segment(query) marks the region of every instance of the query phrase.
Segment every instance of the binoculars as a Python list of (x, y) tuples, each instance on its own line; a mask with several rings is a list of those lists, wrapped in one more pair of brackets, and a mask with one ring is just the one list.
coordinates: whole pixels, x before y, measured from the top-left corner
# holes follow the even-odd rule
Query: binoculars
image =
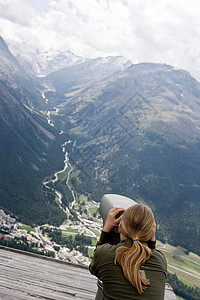
[[(103, 224), (105, 224), (109, 210), (114, 207), (121, 207), (126, 209), (133, 205), (137, 203), (136, 201), (124, 196), (116, 194), (105, 194), (102, 198), (100, 203), (100, 207), (99, 208), (100, 214), (103, 220)], [(120, 241), (120, 236), (118, 232), (118, 226), (111, 231), (110, 240), (110, 244), (118, 244)], [(103, 290), (102, 285), (102, 283), (99, 279), (97, 284), (98, 288), (95, 300), (101, 300), (103, 299), (103, 295), (102, 290)]]
[[(127, 197), (116, 194), (105, 194), (102, 198), (100, 203), (100, 207), (99, 208), (100, 214), (103, 220), (103, 225), (104, 225), (107, 218), (108, 213), (111, 208), (115, 207), (119, 207), (127, 209), (128, 208), (133, 205), (137, 203), (137, 202)], [(110, 244), (118, 244), (120, 241), (118, 230), (118, 226), (111, 231), (110, 240)], [(121, 215), (117, 215), (116, 218), (117, 218)]]

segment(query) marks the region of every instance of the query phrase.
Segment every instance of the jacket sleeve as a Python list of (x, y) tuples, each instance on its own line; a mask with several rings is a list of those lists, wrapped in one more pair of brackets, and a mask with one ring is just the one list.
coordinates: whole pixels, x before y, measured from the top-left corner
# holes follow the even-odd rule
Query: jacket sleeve
[(89, 266), (89, 270), (91, 274), (96, 275), (94, 276), (98, 277), (98, 268), (99, 270), (97, 255), (97, 249), (96, 247), (93, 258)]
[(101, 247), (98, 247), (106, 243), (109, 243), (110, 237), (110, 233), (109, 233), (102, 231), (100, 237), (99, 241), (97, 242), (95, 252), (94, 250), (94, 255), (92, 261), (89, 266), (89, 269), (90, 273), (98, 277), (99, 261), (98, 257), (98, 253), (100, 249), (99, 248)]
[(109, 233), (107, 232), (102, 231), (98, 242), (97, 242), (96, 246), (106, 244), (104, 243), (109, 243), (111, 239), (111, 235), (109, 231)]

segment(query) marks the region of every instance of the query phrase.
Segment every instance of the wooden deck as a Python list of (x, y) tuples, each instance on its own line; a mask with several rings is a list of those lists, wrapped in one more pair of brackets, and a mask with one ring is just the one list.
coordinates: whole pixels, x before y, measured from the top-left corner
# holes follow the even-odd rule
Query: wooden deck
[[(49, 258), (13, 249), (0, 246), (0, 299), (19, 300), (39, 299), (56, 300), (68, 300), (75, 299), (94, 300), (97, 289), (97, 281), (95, 277), (90, 274), (87, 267), (68, 263)], [(177, 299), (170, 287), (166, 286), (165, 300), (173, 300)]]
[(32, 255), (4, 248), (0, 248), (0, 299), (4, 299), (15, 300), (22, 299), (26, 300), (31, 299), (46, 299), (50, 300), (83, 299), (90, 299), (94, 300), (97, 288), (97, 279), (89, 273), (88, 268), (51, 259), (36, 255)]

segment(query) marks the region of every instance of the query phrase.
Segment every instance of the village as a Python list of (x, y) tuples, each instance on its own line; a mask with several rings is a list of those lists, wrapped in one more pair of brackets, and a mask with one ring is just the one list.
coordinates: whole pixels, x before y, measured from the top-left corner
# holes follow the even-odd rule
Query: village
[(87, 245), (88, 252), (93, 253), (94, 248), (97, 240), (99, 236), (102, 225), (100, 221), (96, 217), (96, 220), (90, 220), (86, 219), (86, 215), (81, 215), (78, 211), (77, 214), (78, 221), (74, 222), (69, 220), (64, 224), (59, 227), (54, 226), (46, 224), (41, 226), (33, 227), (23, 224), (17, 220), (17, 218), (6, 213), (1, 209), (0, 212), (0, 244), (6, 246), (16, 248), (27, 251), (34, 252), (38, 254), (47, 255), (59, 260), (63, 260), (69, 262), (77, 264), (89, 265), (90, 261), (88, 256), (85, 251), (80, 251), (75, 249), (71, 249), (60, 244), (53, 240), (48, 234), (48, 232), (55, 232), (60, 233), (69, 240), (72, 239), (77, 236), (86, 237), (90, 238), (91, 245)]

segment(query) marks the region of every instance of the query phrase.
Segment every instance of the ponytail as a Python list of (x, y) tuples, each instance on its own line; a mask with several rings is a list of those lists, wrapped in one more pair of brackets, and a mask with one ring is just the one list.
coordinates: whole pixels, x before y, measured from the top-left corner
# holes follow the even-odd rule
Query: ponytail
[[(137, 204), (127, 209), (124, 213), (120, 224), (121, 232), (125, 237), (133, 240), (132, 248), (121, 246), (116, 249), (115, 260), (114, 262), (119, 264), (122, 268), (124, 275), (129, 282), (136, 288), (139, 294), (142, 294), (147, 287), (150, 283), (150, 280), (145, 278), (141, 275), (140, 270), (141, 265), (145, 263), (145, 261), (149, 259), (151, 255), (151, 249), (144, 244), (139, 241), (146, 241), (150, 239), (153, 226), (154, 217), (152, 212), (149, 207), (141, 204)], [(134, 237), (138, 237), (137, 239), (133, 238)]]
[(139, 294), (142, 294), (145, 289), (146, 289), (146, 285), (150, 285), (150, 280), (143, 277), (142, 276), (139, 271), (140, 271), (140, 267), (144, 262), (150, 258), (151, 254), (151, 250), (146, 246), (138, 241), (135, 241), (132, 246), (131, 248), (125, 247), (124, 246), (117, 248), (115, 258), (115, 265), (118, 261), (119, 264), (122, 268), (124, 275), (129, 282), (136, 288)]

